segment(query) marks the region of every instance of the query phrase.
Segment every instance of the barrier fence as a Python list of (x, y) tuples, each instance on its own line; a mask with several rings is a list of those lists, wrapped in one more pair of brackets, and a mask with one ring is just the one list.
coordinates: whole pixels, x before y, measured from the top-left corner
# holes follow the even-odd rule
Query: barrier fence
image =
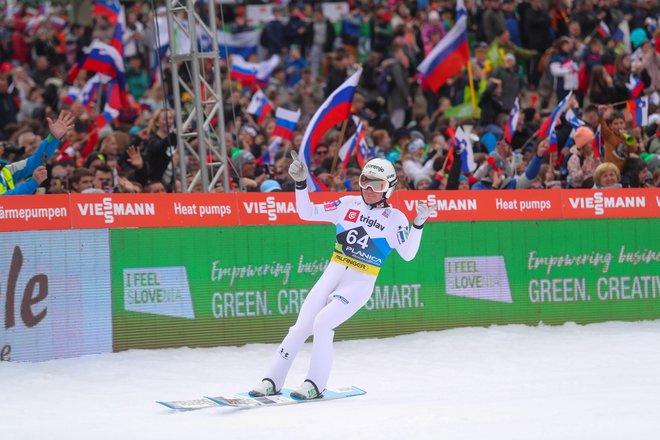
[[(31, 196), (1, 198), (0, 229), (6, 231), (14, 224), (14, 232), (2, 232), (0, 288), (0, 360), (39, 360), (134, 348), (233, 345), (255, 342), (279, 342), (293, 323), (306, 294), (330, 260), (335, 228), (327, 224), (311, 224), (298, 220), (293, 194), (276, 194)], [(405, 262), (394, 252), (384, 264), (369, 304), (336, 331), (338, 339), (376, 337), (463, 326), (518, 323), (525, 324), (654, 319), (660, 318), (660, 190), (572, 191), (398, 192), (392, 203), (413, 219), (416, 201), (436, 198), (439, 210), (425, 227), (420, 252), (412, 262)], [(317, 202), (335, 200), (338, 194), (312, 194)]]

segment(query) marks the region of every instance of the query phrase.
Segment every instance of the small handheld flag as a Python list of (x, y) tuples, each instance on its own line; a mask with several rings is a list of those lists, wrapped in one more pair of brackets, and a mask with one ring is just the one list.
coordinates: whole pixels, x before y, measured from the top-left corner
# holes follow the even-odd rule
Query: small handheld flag
[(247, 112), (256, 116), (257, 116), (257, 123), (261, 124), (272, 111), (272, 105), (265, 95), (261, 90), (257, 90), (253, 96), (252, 99), (247, 108)]
[(273, 136), (278, 136), (283, 139), (291, 141), (297, 126), (301, 114), (299, 110), (295, 112), (284, 108), (278, 107), (275, 114), (276, 122), (275, 128), (273, 132)]

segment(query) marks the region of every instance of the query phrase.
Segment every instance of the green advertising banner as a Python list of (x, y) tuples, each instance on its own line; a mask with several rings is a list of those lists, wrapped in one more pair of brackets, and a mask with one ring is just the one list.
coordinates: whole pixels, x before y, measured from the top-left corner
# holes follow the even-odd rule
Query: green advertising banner
[[(413, 262), (405, 262), (394, 251), (383, 267), (369, 303), (335, 332), (338, 339), (376, 337), (464, 326), (521, 323), (527, 324), (652, 319), (660, 318), (660, 219), (602, 219), (592, 220), (427, 223), (419, 253)], [(255, 342), (279, 342), (293, 323), (305, 297), (329, 261), (334, 243), (334, 226), (327, 225), (159, 229), (111, 229), (114, 349), (233, 345)]]

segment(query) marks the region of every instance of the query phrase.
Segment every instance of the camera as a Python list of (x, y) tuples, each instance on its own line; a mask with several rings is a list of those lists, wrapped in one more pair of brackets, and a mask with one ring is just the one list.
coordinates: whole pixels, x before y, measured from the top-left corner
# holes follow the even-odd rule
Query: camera
[(8, 142), (0, 142), (0, 147), (4, 147), (4, 154), (14, 154), (23, 155), (25, 152), (25, 147), (20, 147), (16, 145), (12, 144)]

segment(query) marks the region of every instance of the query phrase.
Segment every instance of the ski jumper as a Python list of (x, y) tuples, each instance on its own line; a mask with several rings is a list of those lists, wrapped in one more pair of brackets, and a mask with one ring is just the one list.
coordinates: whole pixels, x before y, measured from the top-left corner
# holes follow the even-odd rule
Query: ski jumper
[(301, 219), (310, 221), (336, 224), (336, 240), (331, 260), (324, 272), (306, 297), (296, 321), (274, 355), (265, 377), (273, 380), (276, 391), (282, 388), (288, 372), (299, 350), (309, 336), (313, 335), (311, 363), (306, 379), (312, 381), (321, 392), (326, 386), (332, 364), (334, 329), (344, 322), (364, 306), (372, 294), (377, 276), (387, 255), (395, 248), (403, 260), (410, 261), (415, 257), (421, 241), (422, 227), (414, 225), (409, 233), (408, 220), (402, 212), (389, 206), (373, 208), (365, 203), (361, 196), (345, 196), (333, 202), (312, 205), (307, 188), (297, 188), (295, 192), (297, 210)]

